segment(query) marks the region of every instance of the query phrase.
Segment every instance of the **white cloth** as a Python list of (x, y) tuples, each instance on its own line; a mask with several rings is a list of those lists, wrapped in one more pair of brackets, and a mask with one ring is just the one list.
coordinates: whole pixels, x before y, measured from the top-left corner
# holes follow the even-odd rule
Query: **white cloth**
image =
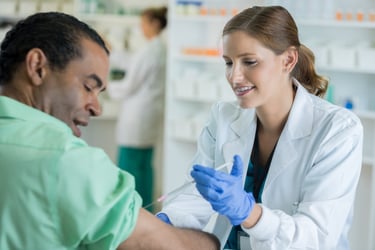
[[(359, 119), (350, 111), (332, 104), (307, 92), (305, 88), (296, 81), (293, 83), (298, 87), (294, 102), (286, 124), (276, 146), (262, 195), (262, 215), (259, 221), (252, 229), (243, 229), (249, 234), (252, 248), (258, 250), (281, 249), (349, 249), (347, 237), (351, 222), (355, 193), (360, 174), (362, 157), (363, 128)], [(232, 159), (235, 153), (241, 156), (246, 168), (252, 151), (257, 121), (254, 109), (241, 109), (235, 104), (220, 102), (213, 106), (210, 118), (199, 139), (197, 154), (192, 163), (217, 166)], [(206, 201), (196, 195), (196, 188), (194, 193), (185, 193), (165, 206), (162, 211), (166, 213), (174, 225), (198, 228), (203, 228), (214, 212)], [(221, 240), (223, 248), (231, 228), (229, 221), (224, 216), (219, 216), (213, 231)]]
[(119, 145), (135, 147), (146, 147), (155, 146), (159, 134), (163, 125), (164, 109), (164, 104), (166, 73), (166, 46), (161, 36), (158, 36), (149, 41), (146, 46), (134, 55), (134, 60), (129, 64), (131, 65), (124, 79), (121, 83), (113, 83), (108, 85), (108, 93), (112, 99), (122, 100), (121, 107), (117, 123), (116, 140)]

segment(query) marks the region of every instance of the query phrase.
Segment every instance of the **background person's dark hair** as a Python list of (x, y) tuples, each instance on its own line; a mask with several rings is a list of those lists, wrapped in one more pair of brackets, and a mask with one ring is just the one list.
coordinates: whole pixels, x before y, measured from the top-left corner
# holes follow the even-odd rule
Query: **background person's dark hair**
[(39, 48), (44, 52), (48, 60), (50, 67), (54, 70), (63, 70), (70, 61), (74, 59), (82, 56), (81, 52), (82, 50), (80, 40), (84, 37), (95, 42), (100, 46), (109, 54), (109, 51), (100, 35), (94, 30), (86, 24), (74, 17), (63, 13), (55, 12), (46, 12), (32, 15), (25, 19), (18, 22), (6, 35), (0, 47), (0, 85), (3, 85), (11, 81), (14, 74), (18, 66), (23, 62), (28, 51), (34, 48)]
[(142, 11), (141, 16), (145, 16), (149, 18), (151, 20), (156, 20), (159, 22), (160, 26), (159, 27), (161, 32), (167, 25), (167, 14), (168, 8), (164, 6), (161, 7), (149, 8), (148, 8)]
[(328, 87), (328, 81), (325, 77), (321, 76), (316, 73), (314, 64), (315, 58), (313, 52), (299, 41), (298, 30), (295, 22), (289, 12), (281, 6), (254, 6), (254, 7), (246, 9), (241, 12), (228, 21), (223, 30), (223, 36), (235, 31), (243, 31), (259, 41), (266, 47), (273, 51), (276, 55), (280, 55), (290, 47), (293, 46), (298, 50), (298, 61), (290, 75), (295, 77), (311, 94), (323, 97)]

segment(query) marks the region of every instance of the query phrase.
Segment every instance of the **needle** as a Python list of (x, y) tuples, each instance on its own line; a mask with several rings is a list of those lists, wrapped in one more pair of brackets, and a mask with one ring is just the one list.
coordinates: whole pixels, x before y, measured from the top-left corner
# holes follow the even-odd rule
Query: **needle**
[[(171, 199), (175, 198), (178, 194), (186, 188), (195, 183), (195, 180), (192, 180), (169, 192), (159, 197), (158, 199), (151, 203), (143, 207), (144, 208), (150, 207), (152, 205), (156, 203), (161, 202), (167, 199), (167, 198)], [(228, 162), (221, 165), (214, 169), (217, 171), (229, 166), (230, 166), (234, 163), (232, 162)]]

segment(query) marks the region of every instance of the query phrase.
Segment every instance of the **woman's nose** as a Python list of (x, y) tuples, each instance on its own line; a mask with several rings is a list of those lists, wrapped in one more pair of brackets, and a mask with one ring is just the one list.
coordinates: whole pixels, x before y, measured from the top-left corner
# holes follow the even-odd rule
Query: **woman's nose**
[(232, 83), (241, 83), (243, 81), (244, 77), (242, 70), (242, 68), (238, 65), (233, 65), (228, 76), (228, 80)]

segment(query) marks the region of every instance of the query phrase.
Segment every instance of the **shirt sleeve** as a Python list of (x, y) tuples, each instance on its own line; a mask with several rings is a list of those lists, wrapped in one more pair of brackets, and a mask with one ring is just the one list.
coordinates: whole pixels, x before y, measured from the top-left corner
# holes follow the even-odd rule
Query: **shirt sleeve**
[(130, 235), (135, 226), (142, 201), (135, 189), (134, 177), (116, 167), (102, 150), (90, 147), (81, 147), (68, 150), (61, 156), (57, 165), (55, 180), (55, 197), (54, 204), (56, 204), (53, 212), (62, 241), (66, 246), (75, 247), (83, 247), (86, 249), (114, 249)]

